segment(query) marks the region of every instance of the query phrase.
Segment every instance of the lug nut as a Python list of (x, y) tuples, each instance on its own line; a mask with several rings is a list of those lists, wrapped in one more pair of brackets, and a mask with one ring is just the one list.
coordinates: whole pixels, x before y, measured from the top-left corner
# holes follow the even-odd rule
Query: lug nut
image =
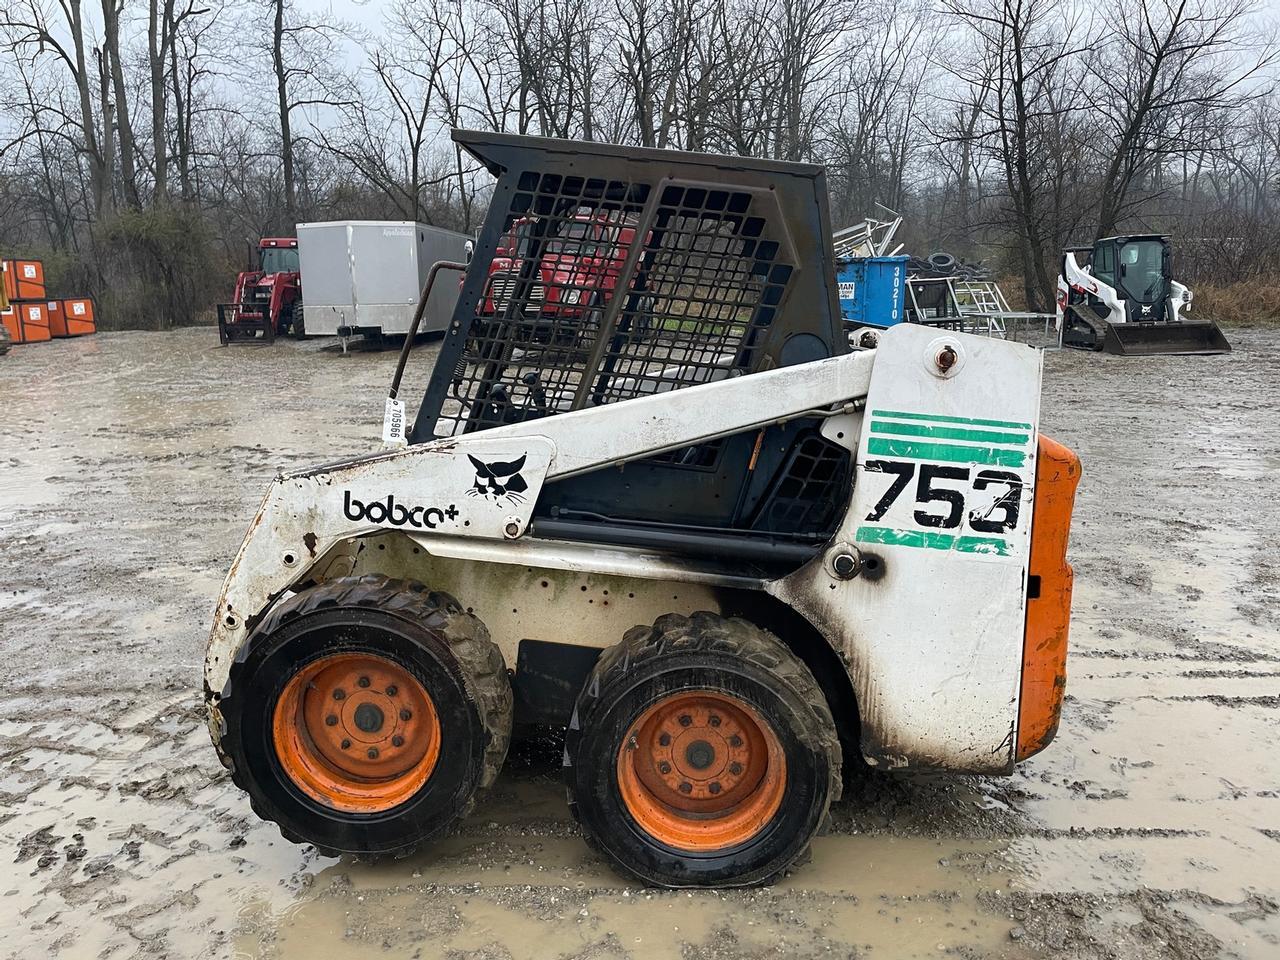
[(692, 791), (692, 787), (691, 783), (687, 782), (682, 782), (679, 787), (680, 792), (686, 794), (690, 794)]
[(717, 715), (711, 715), (709, 718), (709, 723), (711, 727), (719, 727), (721, 724), (721, 718)]
[(401, 720), (406, 721), (410, 720), (412, 718), (412, 714), (410, 710), (406, 709), (402, 709), (399, 715)]
[(362, 688), (368, 688), (371, 684), (370, 678), (363, 676), (358, 679), (358, 685)]
[(659, 744), (664, 747), (669, 746), (671, 742), (671, 736), (665, 732), (660, 735), (659, 740)]
[(341, 748), (345, 750), (351, 748), (351, 741), (348, 739), (343, 739), (341, 742)]
[(736, 776), (741, 774), (743, 771), (743, 767), (741, 763), (735, 761), (730, 764), (729, 769), (730, 773)]
[(671, 773), (671, 764), (663, 760), (659, 765), (659, 772), (664, 775)]
[(377, 758), (379, 756), (379, 752), (377, 748), (369, 748), (367, 751), (367, 757), (372, 760)]
[(403, 736), (395, 735), (392, 739), (392, 745), (396, 747), (400, 747), (404, 745), (404, 740)]
[(708, 788), (710, 793), (714, 795), (720, 793), (722, 789), (720, 782), (712, 782)]
[(739, 735), (735, 734), (729, 738), (729, 745), (734, 748), (740, 748), (743, 744), (742, 738)]
[(338, 722), (338, 718), (335, 714), (330, 714), (326, 716), (325, 721), (326, 725), (331, 726), (336, 726)]
[(344, 690), (340, 688), (334, 690), (332, 696), (335, 701), (340, 701), (344, 699), (346, 695)]
[(388, 696), (394, 697), (398, 692), (398, 687), (394, 684), (388, 686), (385, 691)]
[(688, 715), (681, 715), (679, 718), (679, 724), (684, 727), (689, 727), (692, 723), (692, 718)]

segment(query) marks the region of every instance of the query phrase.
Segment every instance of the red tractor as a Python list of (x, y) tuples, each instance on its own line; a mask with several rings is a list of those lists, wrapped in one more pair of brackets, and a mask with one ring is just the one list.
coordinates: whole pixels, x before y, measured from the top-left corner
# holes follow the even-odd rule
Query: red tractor
[[(637, 233), (627, 220), (606, 212), (578, 213), (562, 218), (527, 216), (516, 219), (500, 241), (488, 269), (488, 282), (480, 310), (482, 316), (521, 321), (530, 328), (534, 340), (556, 339), (571, 329), (581, 328), (581, 321), (598, 321), (610, 302)], [(647, 313), (651, 297), (643, 293), (641, 303), (626, 306), (629, 311)], [(525, 303), (523, 316), (516, 318), (507, 316), (511, 302)], [(642, 263), (639, 275), (646, 274)]]
[(232, 302), (217, 305), (219, 333), (222, 344), (251, 341), (273, 342), (275, 336), (290, 333), (298, 340), (305, 336), (298, 243), (297, 238), (262, 238), (258, 244), (258, 268), (238, 273)]

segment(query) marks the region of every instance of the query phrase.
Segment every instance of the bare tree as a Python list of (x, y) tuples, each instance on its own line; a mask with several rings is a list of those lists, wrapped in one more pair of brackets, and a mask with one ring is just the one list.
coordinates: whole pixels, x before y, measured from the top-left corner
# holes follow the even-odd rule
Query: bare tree
[(1276, 48), (1262, 41), (1250, 16), (1254, 8), (1250, 0), (1133, 0), (1111, 21), (1109, 41), (1098, 45), (1092, 71), (1102, 89), (1093, 101), (1105, 135), (1097, 138), (1105, 165), (1099, 191), (1098, 236), (1110, 235), (1135, 202), (1135, 189), (1172, 157), (1208, 134), (1204, 120), (1225, 111), (1242, 111), (1255, 92), (1245, 84), (1274, 59)]
[(31, 62), (47, 55), (63, 64), (74, 87), (79, 114), (80, 148), (89, 163), (95, 212), (100, 214), (110, 203), (110, 154), (99, 147), (92, 102), (93, 92), (86, 54), (86, 28), (80, 0), (60, 0), (58, 9), (62, 16), (61, 28), (69, 34), (70, 44), (66, 45), (54, 35), (54, 26), (48, 21), (44, 5), (31, 0), (9, 6), (0, 23), (6, 37), (5, 47), (16, 65), (25, 60)]
[(1052, 290), (1048, 264), (1052, 232), (1048, 219), (1052, 189), (1048, 182), (1050, 149), (1046, 130), (1056, 118), (1075, 109), (1076, 95), (1071, 90), (1079, 77), (1069, 69), (1073, 61), (1078, 62), (1088, 39), (1088, 30), (1069, 18), (1062, 0), (943, 0), (947, 10), (972, 31), (977, 54), (958, 74), (978, 92), (971, 102), (980, 105), (980, 117), (974, 135), (1000, 166), (1009, 206), (1026, 303), (1031, 310), (1045, 310)]

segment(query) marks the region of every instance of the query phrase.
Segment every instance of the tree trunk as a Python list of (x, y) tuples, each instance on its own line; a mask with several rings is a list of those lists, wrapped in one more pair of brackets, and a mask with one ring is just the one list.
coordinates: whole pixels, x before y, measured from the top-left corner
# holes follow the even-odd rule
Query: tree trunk
[(119, 17), (123, 0), (102, 0), (104, 24), (104, 52), (108, 61), (115, 101), (116, 129), (118, 133), (120, 146), (120, 165), (125, 201), (136, 208), (141, 206), (136, 173), (136, 148), (129, 116), (127, 92), (120, 54), (119, 29)]
[(288, 91), (288, 77), (283, 54), (284, 20), (284, 0), (272, 0), (274, 6), (273, 53), (273, 67), (276, 79), (281, 139), (281, 154), (285, 193), (286, 219), (290, 225), (296, 223), (297, 217), (294, 171), (294, 160), (290, 121), (290, 105)]
[(110, 205), (110, 171), (104, 161), (97, 137), (91, 99), (92, 95), (85, 51), (83, 21), (80, 0), (68, 0), (66, 8), (73, 42), (75, 63), (75, 75), (85, 150), (90, 166), (90, 176), (95, 216), (100, 219), (104, 211)]
[(165, 69), (173, 19), (173, 0), (149, 0), (148, 39), (148, 56), (152, 114), (152, 130), (154, 169), (154, 203), (164, 203), (167, 199), (167, 164), (168, 160), (167, 137), (167, 98), (165, 86)]
[(112, 180), (114, 169), (114, 130), (115, 124), (114, 109), (110, 95), (110, 73), (109, 58), (104, 50), (96, 50), (100, 88), (99, 92), (102, 123), (101, 150), (102, 164), (104, 175), (104, 208), (114, 208), (115, 199)]

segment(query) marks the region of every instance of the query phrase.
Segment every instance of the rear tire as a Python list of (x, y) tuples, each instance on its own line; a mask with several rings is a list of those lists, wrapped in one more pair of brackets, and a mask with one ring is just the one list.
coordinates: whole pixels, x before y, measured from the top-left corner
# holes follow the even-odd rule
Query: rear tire
[(512, 693), (502, 657), (480, 620), (465, 612), (454, 598), (412, 582), (371, 575), (328, 582), (286, 600), (259, 625), (232, 669), (219, 709), (224, 721), (221, 752), (230, 759), (233, 781), (248, 793), (256, 815), (278, 824), (286, 840), (311, 843), (324, 854), (408, 855), (420, 844), (441, 834), (471, 809), (476, 791), (493, 784), (505, 757), (512, 723)]
[(776, 637), (746, 621), (699, 612), (690, 617), (666, 614), (651, 627), (634, 627), (621, 642), (603, 653), (583, 688), (566, 734), (564, 769), (571, 807), (592, 845), (617, 868), (649, 884), (671, 887), (746, 886), (767, 883), (804, 855), (840, 791), (841, 751), (829, 706), (811, 673)]

